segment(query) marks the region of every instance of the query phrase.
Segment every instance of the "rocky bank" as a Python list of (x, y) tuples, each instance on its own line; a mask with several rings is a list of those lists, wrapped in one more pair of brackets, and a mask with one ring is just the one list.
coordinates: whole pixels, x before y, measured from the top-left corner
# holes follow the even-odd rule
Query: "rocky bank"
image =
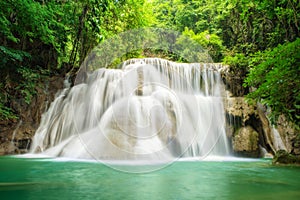
[(281, 150), (296, 156), (300, 156), (300, 133), (296, 129), (293, 124), (287, 121), (284, 116), (279, 116), (276, 126), (271, 124), (268, 116), (271, 111), (259, 103), (247, 102), (245, 96), (249, 90), (249, 88), (241, 89), (244, 77), (231, 71), (228, 66), (222, 66), (221, 71), (222, 77), (226, 87), (226, 98), (224, 98), (224, 102), (227, 122), (227, 133), (232, 145), (232, 150), (236, 156), (257, 157), (271, 157)]
[(64, 78), (59, 76), (54, 76), (46, 80), (41, 81), (35, 89), (37, 93), (33, 98), (29, 106), (23, 99), (14, 99), (11, 103), (11, 109), (18, 111), (19, 119), (12, 120), (8, 120), (0, 121), (0, 155), (11, 154), (15, 154), (26, 153), (30, 146), (32, 138), (35, 132), (39, 125), (41, 118), (42, 114), (46, 111), (50, 104), (54, 99), (56, 94), (59, 90), (63, 88), (64, 84)]

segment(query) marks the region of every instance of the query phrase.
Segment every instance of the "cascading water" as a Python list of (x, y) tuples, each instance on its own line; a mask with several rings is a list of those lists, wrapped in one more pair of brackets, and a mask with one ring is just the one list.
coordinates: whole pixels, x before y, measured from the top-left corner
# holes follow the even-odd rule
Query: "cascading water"
[(62, 92), (51, 105), (49, 109), (43, 116), (42, 121), (34, 137), (31, 149), (31, 153), (41, 153), (54, 156), (89, 159), (110, 160), (137, 160), (172, 159), (180, 157), (204, 157), (210, 155), (229, 155), (229, 147), (225, 132), (225, 116), (222, 96), (224, 90), (217, 64), (188, 64), (176, 63), (156, 58), (148, 58), (146, 59), (134, 59), (124, 62), (119, 69), (106, 69), (102, 68), (87, 74), (86, 81)]
[(273, 146), (276, 151), (280, 150), (284, 150), (287, 151), (287, 150), (277, 129), (273, 126), (272, 125), (271, 134), (271, 138)]

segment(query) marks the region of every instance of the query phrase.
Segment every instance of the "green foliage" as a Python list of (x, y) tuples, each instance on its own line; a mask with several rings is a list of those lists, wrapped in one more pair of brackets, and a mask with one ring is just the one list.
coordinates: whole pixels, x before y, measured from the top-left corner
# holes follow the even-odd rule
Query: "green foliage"
[(4, 86), (3, 83), (0, 83), (0, 120), (15, 119), (17, 118), (16, 114), (13, 111), (13, 110), (6, 105), (5, 105), (7, 102), (7, 96), (6, 96), (4, 91), (3, 90)]
[[(144, 0), (122, 0), (118, 1), (110, 0), (82, 0), (72, 1), (68, 0), (64, 1), (50, 0), (10, 0), (6, 1), (0, 1), (0, 67), (1, 72), (0, 76), (2, 84), (0, 84), (1, 95), (0, 104), (0, 113), (1, 119), (13, 118), (13, 111), (8, 107), (14, 99), (23, 99), (28, 105), (36, 93), (35, 88), (41, 77), (45, 77), (45, 69), (52, 73), (56, 73), (58, 68), (66, 68), (61, 71), (69, 71), (71, 68), (78, 69), (80, 65), (92, 48), (107, 38), (126, 30), (147, 26), (154, 21), (151, 4)], [(141, 55), (140, 51), (138, 52), (129, 52), (127, 56), (134, 56)]]
[(222, 44), (222, 39), (221, 41), (220, 37), (213, 33), (209, 33), (209, 31), (207, 30), (197, 34), (194, 33), (193, 30), (188, 30), (190, 29), (186, 28), (183, 33), (183, 35), (188, 36), (192, 39), (199, 43), (202, 47), (208, 51), (214, 62), (218, 62), (222, 59), (223, 55), (222, 54), (225, 48)]
[(154, 24), (156, 27), (163, 28), (167, 28), (178, 31), (182, 31), (179, 27), (176, 18), (176, 14), (178, 11), (178, 10), (183, 8), (183, 5), (182, 5), (180, 0), (154, 0), (150, 3), (153, 7), (153, 12), (155, 16), (155, 19)]
[(0, 103), (0, 120), (16, 119), (18, 118), (15, 113), (13, 113), (12, 109), (11, 109), (8, 107), (2, 104), (1, 100)]
[(223, 60), (223, 63), (229, 65), (232, 72), (242, 71), (246, 72), (248, 71), (249, 63), (249, 59), (242, 53), (236, 53), (236, 54), (232, 56), (230, 55), (226, 56)]
[(285, 41), (292, 41), (299, 37), (299, 17), (300, 5), (295, 1), (286, 0), (274, 1), (265, 0), (261, 1), (256, 0), (252, 1), (245, 0), (239, 1), (233, 1), (228, 1), (233, 5), (228, 9), (229, 14), (227, 18), (227, 22), (224, 24), (223, 31), (223, 36), (224, 42), (227, 46), (236, 48), (237, 50), (247, 54), (251, 54), (258, 50), (264, 50), (269, 47), (272, 48)]
[(26, 103), (29, 104), (31, 101), (32, 96), (36, 94), (35, 88), (38, 80), (39, 80), (40, 76), (40, 73), (35, 70), (33, 70), (29, 68), (23, 67), (19, 67), (17, 71), (21, 76), (23, 80), (17, 87), (16, 89), (19, 90), (22, 95), (23, 96)]
[[(119, 56), (115, 62), (148, 54), (156, 54), (176, 61), (197, 60), (204, 60), (202, 56), (207, 56), (207, 51), (216, 63), (222, 60), (229, 65), (232, 73), (243, 78), (250, 71), (249, 75), (244, 86), (258, 88), (247, 96), (256, 100), (260, 100), (272, 108), (275, 116), (282, 112), (292, 120), (296, 121), (300, 119), (299, 108), (299, 54), (296, 49), (299, 48), (300, 26), (300, 5), (298, 1), (292, 0), (280, 0), (276, 1), (262, 0), (225, 0), (205, 0), (201, 1), (193, 0), (150, 0), (79, 0), (75, 1), (41, 0), (8, 0), (0, 2), (0, 74), (1, 82), (0, 116), (5, 119), (13, 115), (13, 111), (7, 107), (12, 98), (21, 96), (28, 104), (35, 93), (35, 86), (46, 69), (51, 73), (57, 72), (57, 68), (61, 68), (65, 71), (76, 70), (95, 46), (116, 35), (127, 30), (150, 26), (171, 29), (179, 32), (183, 35), (170, 43), (175, 45), (159, 44), (157, 49), (135, 49), (131, 52)], [(154, 42), (152, 38), (142, 39), (138, 42)], [(174, 48), (181, 51), (178, 55), (174, 55)], [(106, 49), (108, 54), (114, 49)], [(122, 46), (122, 50), (126, 50), (127, 46)], [(13, 93), (13, 88), (20, 91)], [(192, 54), (191, 49), (198, 52)], [(200, 44), (204, 49), (198, 49)]]
[(243, 0), (239, 1), (235, 0), (205, 0), (201, 1), (193, 0), (190, 1), (182, 0), (163, 1), (153, 0), (154, 8), (157, 18), (157, 26), (162, 27), (168, 27), (180, 31), (184, 31), (185, 27), (192, 30), (197, 34), (206, 31), (219, 35), (223, 42), (223, 45), (247, 55), (259, 50), (264, 50), (267, 48), (275, 47), (279, 44), (285, 41), (292, 41), (299, 37), (300, 29), (299, 31), (300, 5), (297, 1), (285, 0), (276, 1), (262, 0), (253, 0), (255, 1)]
[(52, 44), (56, 47), (56, 34), (60, 29), (56, 17), (57, 12), (52, 12), (54, 11), (51, 6), (49, 6), (30, 0), (11, 0), (7, 1), (1, 1), (0, 3), (1, 9), (0, 16), (0, 21), (1, 33), (4, 38), (4, 44), (10, 41), (16, 43), (25, 43), (25, 37), (27, 41), (32, 41), (38, 38), (46, 44)]
[(7, 68), (7, 65), (12, 65), (13, 63), (20, 62), (24, 61), (24, 59), (32, 57), (30, 55), (30, 54), (24, 51), (16, 50), (17, 49), (12, 49), (4, 46), (0, 46), (0, 57), (2, 58), (0, 62), (0, 69)]
[(293, 42), (282, 45), (279, 45), (274, 49), (256, 53), (252, 59), (252, 67), (244, 85), (247, 86), (256, 88), (254, 91), (247, 95), (248, 98), (257, 100), (270, 107), (272, 111), (272, 117), (273, 121), (282, 113), (299, 126), (300, 124), (300, 79), (299, 81), (300, 73), (300, 55), (299, 51), (300, 47), (300, 38), (299, 38)]
[(4, 105), (7, 104), (11, 97), (6, 90), (7, 87), (3, 84), (10, 85), (11, 80), (8, 80), (10, 74), (15, 74), (18, 70), (21, 74), (21, 77), (17, 76), (17, 80), (20, 84), (15, 89), (21, 89), (20, 91), (21, 95), (25, 98), (26, 103), (29, 103), (31, 98), (34, 93), (34, 89), (32, 86), (32, 81), (30, 72), (25, 73), (24, 69), (19, 67), (20, 63), (24, 63), (32, 57), (28, 53), (23, 51), (17, 50), (2, 46), (0, 46), (0, 57), (2, 58), (0, 62), (0, 69), (2, 73), (0, 76), (3, 81), (0, 85), (0, 120), (9, 119), (13, 119), (17, 118), (17, 117), (11, 108)]
[(79, 20), (73, 20), (70, 25), (70, 40), (69, 44), (71, 47), (68, 52), (70, 56), (68, 61), (70, 65), (75, 65), (78, 67), (84, 60), (89, 52), (98, 44), (106, 39), (124, 31), (142, 27), (149, 25), (153, 20), (152, 10), (150, 10), (151, 6), (144, 0), (129, 0), (125, 1), (101, 0), (88, 0), (84, 1), (80, 1), (71, 6), (75, 8), (72, 14), (70, 12), (70, 16)]

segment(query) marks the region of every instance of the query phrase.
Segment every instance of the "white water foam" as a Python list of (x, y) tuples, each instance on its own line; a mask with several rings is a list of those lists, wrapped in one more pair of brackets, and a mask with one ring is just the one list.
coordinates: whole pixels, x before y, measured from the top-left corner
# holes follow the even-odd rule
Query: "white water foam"
[(229, 156), (229, 147), (225, 131), (225, 115), (223, 105), (224, 86), (216, 64), (205, 64), (195, 63), (191, 64), (177, 63), (155, 58), (135, 59), (127, 61), (122, 65), (122, 69), (100, 69), (88, 74), (85, 82), (75, 86), (69, 90), (64, 90), (62, 94), (57, 97), (48, 110), (43, 116), (42, 121), (33, 139), (31, 153), (40, 153), (54, 157), (65, 157), (69, 158), (98, 160), (107, 162), (116, 161), (150, 161), (154, 163), (162, 160), (167, 163), (171, 162), (180, 158), (204, 158), (208, 156)]

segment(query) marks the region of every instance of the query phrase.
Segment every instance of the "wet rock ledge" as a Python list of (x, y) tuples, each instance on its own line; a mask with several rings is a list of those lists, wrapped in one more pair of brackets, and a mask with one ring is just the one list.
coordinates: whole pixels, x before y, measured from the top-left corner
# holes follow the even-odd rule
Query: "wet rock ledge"
[(59, 90), (63, 88), (64, 84), (64, 78), (60, 76), (55, 76), (50, 78), (47, 80), (42, 80), (45, 82), (40, 82), (35, 89), (37, 93), (33, 98), (30, 105), (26, 104), (23, 99), (14, 99), (11, 103), (11, 108), (17, 112), (19, 116), (19, 119), (12, 120), (8, 120), (0, 121), (0, 155), (17, 154), (26, 153), (30, 147), (31, 141), (34, 134), (39, 125), (41, 118), (41, 116), (46, 110), (54, 99), (56, 94)]

